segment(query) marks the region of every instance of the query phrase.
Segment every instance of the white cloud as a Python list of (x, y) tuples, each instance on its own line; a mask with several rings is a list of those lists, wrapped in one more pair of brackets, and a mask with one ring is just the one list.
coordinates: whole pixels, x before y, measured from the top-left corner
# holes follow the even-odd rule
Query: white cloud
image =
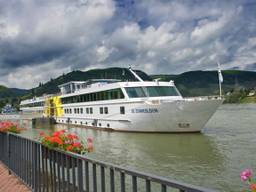
[(134, 1), (122, 0), (118, 1), (110, 0), (66, 0), (22, 1), (15, 0), (0, 2), (0, 83), (13, 87), (30, 87), (49, 80), (49, 76), (55, 77), (73, 69), (89, 69), (97, 67), (106, 67), (115, 66), (126, 67), (131, 65), (148, 73), (178, 73), (190, 70), (216, 69), (216, 60), (220, 60), (224, 69), (233, 67), (246, 68), (247, 64), (255, 63), (255, 43), (256, 29), (255, 24), (256, 14), (252, 7), (256, 8), (255, 4), (246, 5), (245, 1), (205, 1), (201, 1), (199, 6), (198, 1), (178, 1), (152, 0)]
[(191, 34), (191, 40), (196, 42), (201, 43), (204, 41), (208, 41), (212, 39), (216, 39), (219, 35), (228, 30), (230, 30), (229, 25), (231, 28), (233, 20), (236, 19), (239, 15), (240, 10), (241, 12), (241, 8), (238, 8), (238, 9), (234, 11), (224, 12), (222, 16), (213, 21), (206, 19), (199, 21), (199, 25), (195, 27)]
[(71, 72), (71, 68), (67, 66), (68, 67), (62, 68), (58, 68), (62, 66), (60, 66), (59, 61), (55, 60), (48, 63), (37, 65), (32, 67), (28, 66), (21, 67), (14, 70), (7, 75), (3, 78), (0, 78), (0, 84), (8, 84), (14, 87), (30, 88), (33, 87), (38, 86), (39, 82), (45, 82), (45, 80), (49, 80), (48, 81), (52, 78), (57, 76), (63, 73)]

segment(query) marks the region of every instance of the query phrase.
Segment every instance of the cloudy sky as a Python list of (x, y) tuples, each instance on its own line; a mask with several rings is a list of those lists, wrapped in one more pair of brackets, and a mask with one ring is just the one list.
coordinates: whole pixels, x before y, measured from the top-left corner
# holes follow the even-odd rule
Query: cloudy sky
[(0, 0), (0, 84), (11, 87), (30, 88), (48, 80), (73, 70), (87, 70), (93, 68), (102, 68), (115, 66), (127, 68), (130, 64), (133, 68), (143, 70), (150, 74), (162, 73), (167, 74), (173, 74), (191, 70), (211, 70), (216, 69), (216, 60), (220, 61), (223, 69), (256, 70), (256, 0), (146, 0), (7, 0)]

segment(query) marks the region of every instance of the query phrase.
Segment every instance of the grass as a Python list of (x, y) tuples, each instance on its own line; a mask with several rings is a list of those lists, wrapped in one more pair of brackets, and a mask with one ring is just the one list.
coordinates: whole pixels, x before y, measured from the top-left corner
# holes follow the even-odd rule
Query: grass
[(241, 103), (256, 103), (256, 96), (252, 96), (254, 97), (246, 97), (241, 100)]

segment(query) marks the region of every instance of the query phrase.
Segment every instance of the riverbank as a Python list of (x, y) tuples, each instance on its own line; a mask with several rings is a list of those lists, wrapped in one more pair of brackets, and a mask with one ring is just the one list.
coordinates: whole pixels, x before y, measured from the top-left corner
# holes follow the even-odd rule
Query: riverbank
[(226, 93), (225, 98), (225, 103), (239, 104), (248, 103), (256, 103), (256, 95), (255, 91), (251, 91), (251, 92), (248, 90), (241, 89), (237, 90), (234, 90), (236, 91)]
[(244, 97), (236, 98), (235, 101), (231, 99), (230, 101), (230, 98), (226, 98), (226, 101), (225, 99), (224, 104), (256, 104), (256, 95), (255, 97), (248, 96)]
[(255, 103), (256, 103), (256, 96), (252, 97), (246, 97), (242, 99), (240, 103), (242, 104)]

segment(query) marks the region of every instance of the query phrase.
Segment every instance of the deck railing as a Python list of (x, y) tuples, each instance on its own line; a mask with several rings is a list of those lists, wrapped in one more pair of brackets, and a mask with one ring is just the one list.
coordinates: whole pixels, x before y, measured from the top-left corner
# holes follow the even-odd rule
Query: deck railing
[(138, 192), (142, 191), (151, 192), (164, 192), (176, 190), (174, 191), (187, 192), (210, 192), (211, 190), (194, 186), (157, 176), (117, 166), (80, 155), (56, 150), (50, 150), (43, 146), (38, 142), (14, 134), (0, 133), (0, 161), (6, 165), (10, 172), (18, 177), (29, 187), (34, 191), (39, 192), (55, 192), (59, 191), (68, 192), (74, 191), (75, 192), (108, 192), (106, 191), (115, 192)]

